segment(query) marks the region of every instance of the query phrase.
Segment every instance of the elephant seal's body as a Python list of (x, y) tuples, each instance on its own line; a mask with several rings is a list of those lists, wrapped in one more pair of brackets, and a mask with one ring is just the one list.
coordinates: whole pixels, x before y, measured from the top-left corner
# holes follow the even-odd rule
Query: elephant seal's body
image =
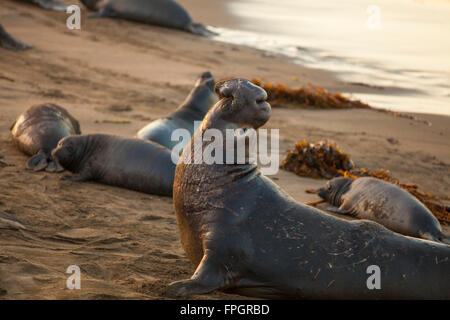
[(62, 2), (55, 0), (21, 0), (21, 1), (34, 4), (48, 10), (61, 11), (66, 11), (68, 5)]
[(25, 43), (15, 38), (8, 34), (1, 24), (0, 25), (0, 46), (7, 49), (12, 50), (24, 50), (32, 48), (32, 46)]
[[(183, 296), (207, 293), (217, 289), (256, 297), (275, 298), (346, 299), (450, 299), (450, 247), (429, 241), (406, 237), (390, 231), (378, 224), (368, 221), (348, 221), (331, 216), (311, 207), (297, 203), (269, 179), (262, 175), (255, 164), (195, 164), (191, 158), (196, 154), (188, 151), (193, 144), (195, 148), (195, 136), (184, 150), (176, 169), (174, 185), (174, 206), (180, 230), (181, 241), (187, 256), (197, 269), (191, 279), (172, 283), (169, 290)], [(262, 101), (268, 96), (262, 89), (245, 80), (237, 79), (216, 84), (216, 90), (222, 99), (209, 111), (196, 135), (201, 134), (211, 128), (223, 131), (230, 128), (260, 127), (269, 119), (268, 104)], [(368, 289), (368, 267), (374, 265), (380, 268), (381, 289)]]
[(172, 193), (175, 165), (172, 161), (170, 151), (166, 148), (152, 142), (139, 139), (125, 138), (102, 134), (94, 134), (90, 135), (71, 136), (61, 140), (57, 147), (52, 153), (53, 157), (66, 169), (80, 175), (66, 176), (67, 179), (74, 181), (85, 181), (90, 180), (151, 194), (170, 196)]
[(450, 243), (449, 239), (443, 234), (439, 222), (424, 204), (423, 204), (409, 193), (393, 184), (371, 177), (363, 177), (355, 179), (339, 177), (328, 181), (326, 187), (318, 189), (318, 194), (322, 199), (339, 208), (335, 211), (342, 214), (346, 214), (363, 219), (373, 220), (396, 232), (406, 235), (434, 241), (442, 241), (446, 243)]
[(172, 0), (84, 0), (80, 0), (84, 5), (90, 9), (99, 12), (91, 17), (111, 17), (124, 19), (133, 21), (143, 23), (178, 29), (201, 35), (213, 34), (202, 25), (194, 23), (186, 10), (176, 2)]
[[(214, 88), (215, 82), (213, 77), (210, 72), (204, 72), (197, 81), (194, 87), (183, 103), (179, 106), (175, 112), (164, 118), (153, 121), (144, 127), (137, 133), (137, 137), (142, 139), (154, 141), (172, 150), (175, 146), (179, 144), (179, 141), (172, 141), (171, 137), (174, 130), (179, 129), (185, 129), (189, 131), (191, 137), (194, 132), (194, 122), (203, 120), (204, 116), (217, 100), (216, 94), (214, 92)], [(179, 145), (181, 151), (189, 140)]]
[(50, 154), (52, 150), (56, 147), (59, 141), (63, 138), (70, 135), (80, 134), (80, 127), (78, 122), (74, 117), (69, 114), (67, 110), (59, 106), (50, 103), (32, 106), (22, 113), (11, 127), (11, 132), (13, 140), (19, 149), (26, 154), (32, 156), (27, 163), (27, 168), (35, 171), (46, 170), (52, 172), (63, 170), (52, 158)]

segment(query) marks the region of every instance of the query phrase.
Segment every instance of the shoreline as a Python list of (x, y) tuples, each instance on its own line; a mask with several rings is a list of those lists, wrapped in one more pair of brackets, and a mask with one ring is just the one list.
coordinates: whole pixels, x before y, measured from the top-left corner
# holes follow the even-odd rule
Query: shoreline
[[(5, 29), (19, 39), (33, 45), (34, 49), (24, 52), (16, 52), (0, 49), (0, 165), (0, 210), (19, 218), (30, 231), (3, 230), (0, 234), (1, 259), (0, 268), (0, 292), (3, 299), (172, 299), (164, 289), (170, 282), (187, 278), (195, 272), (180, 244), (178, 227), (171, 198), (150, 195), (91, 182), (75, 182), (60, 180), (61, 174), (26, 171), (25, 166), (28, 157), (17, 149), (11, 140), (9, 129), (16, 117), (31, 105), (52, 102), (65, 108), (80, 122), (82, 134), (103, 133), (131, 137), (148, 122), (169, 114), (183, 101), (201, 72), (210, 70), (217, 80), (228, 77), (261, 78), (291, 86), (299, 86), (310, 82), (327, 88), (345, 86), (326, 71), (307, 68), (291, 64), (279, 57), (269, 57), (252, 48), (222, 43), (179, 31), (112, 19), (85, 19), (87, 11), (82, 12), (82, 31), (69, 31), (65, 26), (66, 14), (46, 11), (17, 1), (4, 0), (0, 20)], [(334, 142), (350, 155), (357, 166), (375, 170), (381, 167), (389, 170), (404, 183), (416, 183), (425, 191), (441, 196), (450, 195), (450, 117), (426, 114), (420, 116), (432, 122), (431, 126), (408, 119), (362, 109), (330, 110), (314, 110), (273, 108), (271, 118), (265, 128), (280, 129), (280, 161), (286, 151), (303, 139), (312, 142), (324, 139)], [(270, 178), (299, 202), (318, 200), (315, 195), (307, 194), (304, 190), (322, 186), (326, 181), (299, 177), (290, 172), (282, 170)], [(82, 290), (66, 290), (67, 266), (79, 265), (82, 273)], [(215, 20), (211, 5), (201, 7), (200, 1), (184, 0), (193, 17), (201, 17), (201, 12)], [(207, 295), (194, 296), (193, 299), (246, 299), (240, 296), (215, 292)], [(446, 226), (443, 230), (450, 235), (450, 227)]]
[[(213, 30), (220, 34), (214, 39), (226, 43), (231, 43), (261, 50), (268, 56), (276, 56), (285, 60), (289, 63), (312, 69), (325, 71), (338, 82), (324, 87), (330, 91), (340, 92), (349, 97), (354, 96), (358, 99), (369, 104), (375, 108), (391, 110), (398, 112), (411, 113), (437, 114), (450, 116), (450, 111), (448, 107), (450, 101), (442, 96), (436, 96), (427, 91), (429, 87), (422, 87), (420, 83), (401, 85), (401, 81), (385, 85), (373, 83), (371, 79), (359, 72), (350, 70), (356, 68), (358, 64), (343, 64), (338, 68), (327, 66), (326, 60), (312, 64), (307, 62), (310, 58), (318, 59), (314, 55), (310, 57), (307, 52), (311, 50), (323, 51), (324, 48), (309, 48), (299, 47), (298, 43), (290, 42), (274, 44), (274, 46), (270, 44), (275, 39), (273, 35), (266, 39), (265, 34), (260, 32), (247, 30), (261, 30), (260, 24), (265, 21), (261, 18), (253, 18), (249, 15), (250, 22), (233, 12), (230, 7), (235, 5), (236, 1), (219, 2), (213, 1), (208, 3), (209, 11), (221, 12), (218, 21), (200, 10), (196, 17), (219, 29)], [(197, 0), (183, 0), (183, 4), (196, 13), (201, 3)], [(375, 72), (375, 77), (381, 73), (392, 72), (396, 70), (374, 68), (369, 72)], [(265, 49), (255, 41), (257, 37), (262, 44), (269, 42), (269, 48)], [(296, 47), (306, 52), (301, 54), (292, 52)], [(292, 87), (298, 85), (293, 81), (289, 81), (284, 84)], [(255, 23), (256, 27), (250, 27), (249, 22)], [(413, 79), (403, 78), (407, 82)], [(345, 61), (348, 57), (340, 57)], [(221, 31), (225, 35), (220, 35)], [(281, 33), (281, 37), (286, 36)], [(306, 53), (307, 58), (303, 57)]]

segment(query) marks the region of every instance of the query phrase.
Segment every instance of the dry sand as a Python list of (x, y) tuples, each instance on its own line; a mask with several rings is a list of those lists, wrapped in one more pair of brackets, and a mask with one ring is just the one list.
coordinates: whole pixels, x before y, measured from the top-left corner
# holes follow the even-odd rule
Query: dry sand
[[(190, 90), (198, 74), (209, 69), (217, 79), (228, 77), (262, 78), (295, 86), (310, 82), (334, 90), (362, 90), (341, 82), (328, 72), (299, 67), (280, 57), (271, 57), (258, 50), (220, 43), (179, 31), (110, 19), (87, 20), (83, 11), (82, 31), (70, 31), (65, 26), (66, 14), (41, 10), (37, 7), (9, 0), (1, 0), (0, 23), (16, 37), (35, 46), (33, 50), (20, 53), (0, 49), (0, 159), (9, 166), (0, 166), (0, 210), (9, 213), (23, 221), (28, 230), (0, 230), (0, 299), (80, 299), (124, 298), (169, 299), (165, 286), (172, 281), (190, 277), (194, 270), (186, 258), (180, 244), (171, 198), (159, 197), (93, 183), (77, 183), (60, 180), (59, 174), (29, 172), (25, 170), (26, 156), (20, 153), (11, 142), (9, 128), (17, 116), (30, 105), (51, 101), (66, 108), (80, 121), (83, 133), (109, 133), (131, 137), (150, 120), (166, 115), (176, 108)], [(368, 110), (326, 111), (275, 109), (267, 127), (280, 129), (280, 150), (282, 154), (297, 141), (305, 139), (312, 142), (323, 139), (335, 142), (351, 155), (358, 167), (390, 169), (404, 183), (417, 183), (425, 190), (441, 196), (449, 195), (450, 117), (419, 114), (433, 125)], [(228, 27), (237, 22), (224, 11), (222, 1), (180, 1), (188, 8), (195, 20), (208, 24)], [(324, 181), (302, 178), (281, 170), (273, 179), (300, 202), (318, 199), (304, 192), (308, 188), (320, 186)], [(66, 268), (70, 265), (79, 265), (82, 273), (82, 290), (65, 290)], [(194, 298), (228, 299), (241, 297), (219, 293)], [(125, 124), (102, 123), (101, 120), (128, 120)]]

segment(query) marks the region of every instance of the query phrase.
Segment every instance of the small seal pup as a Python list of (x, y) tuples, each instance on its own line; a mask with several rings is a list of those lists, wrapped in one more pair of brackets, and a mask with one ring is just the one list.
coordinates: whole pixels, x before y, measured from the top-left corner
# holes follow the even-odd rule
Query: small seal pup
[[(209, 129), (221, 130), (243, 128), (258, 128), (268, 121), (270, 114), (270, 106), (266, 101), (267, 95), (264, 90), (243, 78), (216, 83), (216, 91), (221, 99), (207, 114), (191, 141), (185, 148), (176, 168), (173, 199), (183, 248), (196, 270), (191, 279), (174, 282), (169, 285), (169, 291), (181, 296), (203, 294), (217, 290), (264, 298), (361, 299), (450, 299), (450, 246), (425, 240), (412, 238), (395, 233), (372, 221), (349, 221), (326, 214), (317, 209), (298, 203), (272, 181), (261, 173), (256, 164), (220, 164), (194, 163), (195, 151), (191, 153), (192, 148), (204, 148), (214, 142), (198, 139)], [(371, 274), (374, 267), (378, 270), (381, 289), (374, 289)]]
[[(191, 138), (194, 133), (194, 121), (201, 121), (210, 108), (217, 102), (217, 96), (214, 91), (215, 81), (211, 73), (209, 71), (202, 73), (197, 80), (194, 87), (185, 100), (173, 113), (166, 117), (151, 122), (136, 133), (138, 138), (154, 141), (172, 150), (180, 142), (171, 140), (172, 131), (181, 128), (189, 130)], [(189, 141), (185, 141), (181, 146), (180, 152)]]
[(19, 51), (20, 50), (24, 50), (32, 48), (32, 46), (21, 41), (15, 38), (8, 34), (1, 24), (0, 25), (0, 44), (3, 48), (11, 50), (15, 50)]
[(330, 211), (363, 219), (373, 220), (396, 232), (409, 236), (422, 238), (429, 240), (442, 242), (450, 244), (450, 238), (443, 234), (439, 222), (426, 206), (408, 192), (395, 185), (385, 181), (371, 177), (363, 177), (355, 179), (342, 177), (338, 177), (327, 181), (326, 186), (317, 190), (317, 193), (321, 198), (337, 208), (330, 209)]
[(54, 161), (50, 154), (53, 149), (57, 146), (59, 140), (67, 136), (81, 133), (79, 123), (66, 109), (54, 104), (46, 103), (32, 106), (23, 112), (11, 126), (11, 132), (13, 140), (18, 148), (26, 154), (32, 156), (27, 163), (27, 169), (38, 171), (45, 170), (49, 172), (59, 172), (64, 170)]
[(107, 17), (120, 18), (137, 22), (178, 29), (196, 34), (205, 36), (215, 34), (208, 30), (204, 25), (193, 22), (188, 12), (179, 4), (172, 0), (84, 0), (80, 0), (89, 10), (99, 11), (89, 17)]
[(58, 11), (65, 11), (68, 7), (68, 5), (62, 2), (55, 0), (20, 0), (20, 1), (34, 4), (39, 6), (43, 8), (44, 9)]
[(171, 196), (175, 169), (175, 165), (172, 161), (170, 150), (153, 142), (130, 138), (123, 138), (116, 136), (101, 134), (89, 134), (91, 135), (70, 136), (62, 139), (51, 154), (63, 168), (79, 175), (66, 176), (62, 178), (74, 181), (85, 181), (89, 180), (151, 194), (167, 196)]

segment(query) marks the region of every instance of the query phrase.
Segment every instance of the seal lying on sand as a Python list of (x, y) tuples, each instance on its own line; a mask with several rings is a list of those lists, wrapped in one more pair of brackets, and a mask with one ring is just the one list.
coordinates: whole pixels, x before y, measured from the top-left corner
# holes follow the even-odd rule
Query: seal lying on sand
[(371, 177), (363, 177), (355, 179), (341, 177), (330, 180), (326, 183), (326, 187), (318, 189), (317, 192), (320, 197), (331, 204), (340, 208), (333, 208), (332, 212), (349, 215), (363, 219), (373, 220), (383, 225), (392, 230), (408, 236), (418, 237), (429, 240), (440, 241), (450, 244), (450, 239), (442, 233), (442, 229), (438, 221), (425, 205), (406, 191), (390, 183)]
[(57, 148), (52, 152), (52, 156), (66, 169), (79, 175), (67, 176), (63, 178), (74, 181), (85, 181), (90, 180), (152, 194), (170, 196), (172, 192), (175, 166), (171, 159), (171, 154), (168, 149), (155, 143), (138, 139), (132, 139), (102, 134), (91, 134), (93, 135), (70, 136), (60, 141)]
[(24, 50), (32, 48), (32, 46), (25, 43), (15, 38), (8, 34), (1, 24), (0, 25), (0, 45), (4, 48), (12, 50)]
[(178, 29), (201, 35), (211, 35), (214, 33), (206, 29), (202, 24), (194, 23), (186, 10), (176, 2), (172, 0), (80, 0), (86, 7), (94, 11), (99, 11), (90, 17), (111, 17), (120, 18), (133, 21), (165, 27)]
[[(167, 117), (153, 121), (140, 130), (137, 134), (138, 138), (154, 141), (172, 150), (179, 142), (170, 140), (173, 131), (180, 128), (187, 129), (192, 137), (194, 130), (194, 121), (201, 121), (210, 108), (217, 102), (217, 97), (214, 91), (215, 80), (210, 72), (204, 72), (196, 82), (194, 87), (185, 100), (175, 111)], [(185, 141), (180, 150), (190, 141)]]
[(32, 106), (20, 115), (11, 128), (13, 140), (19, 149), (26, 154), (32, 156), (27, 163), (27, 169), (31, 169), (35, 171), (45, 170), (51, 172), (59, 172), (64, 170), (52, 159), (50, 153), (57, 145), (59, 140), (67, 136), (81, 133), (78, 121), (69, 114), (67, 110), (59, 106), (50, 103)]
[(66, 11), (68, 5), (62, 2), (55, 0), (21, 0), (22, 2), (26, 2), (30, 3), (35, 4), (43, 8), (48, 10), (61, 11)]
[[(192, 279), (170, 283), (169, 290), (181, 296), (207, 293), (217, 289), (249, 296), (271, 298), (350, 299), (450, 299), (450, 246), (429, 241), (402, 236), (370, 221), (347, 221), (324, 213), (314, 208), (298, 203), (260, 172), (255, 164), (194, 164), (195, 152), (189, 152), (191, 147), (196, 147), (197, 136), (212, 128), (222, 131), (235, 128), (258, 128), (269, 120), (271, 106), (264, 100), (268, 97), (265, 91), (246, 80), (235, 79), (216, 84), (216, 89), (221, 99), (206, 115), (201, 126), (184, 150), (176, 168), (173, 198), (183, 248), (196, 269)], [(379, 266), (381, 289), (369, 289), (371, 272), (372, 265)], [(211, 142), (203, 140), (203, 147)]]

